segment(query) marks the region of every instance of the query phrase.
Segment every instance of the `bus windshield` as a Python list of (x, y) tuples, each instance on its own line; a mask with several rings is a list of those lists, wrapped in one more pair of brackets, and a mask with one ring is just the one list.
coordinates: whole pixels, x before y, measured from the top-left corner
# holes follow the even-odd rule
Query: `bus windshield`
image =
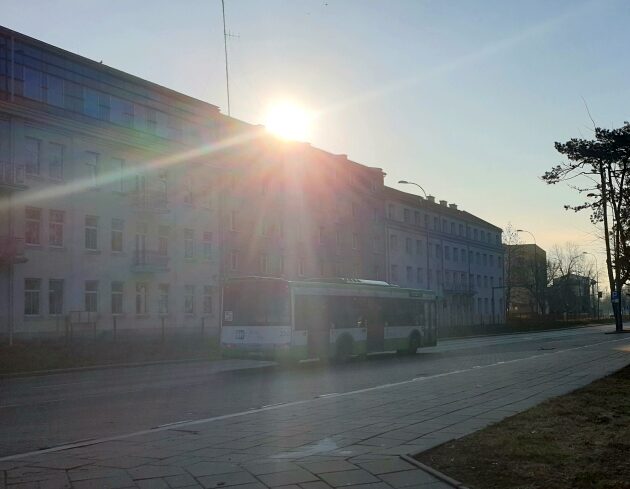
[(248, 282), (232, 283), (225, 286), (223, 300), (223, 326), (257, 326), (280, 325), (290, 325), (289, 288), (285, 282), (265, 281), (261, 280), (254, 282)]

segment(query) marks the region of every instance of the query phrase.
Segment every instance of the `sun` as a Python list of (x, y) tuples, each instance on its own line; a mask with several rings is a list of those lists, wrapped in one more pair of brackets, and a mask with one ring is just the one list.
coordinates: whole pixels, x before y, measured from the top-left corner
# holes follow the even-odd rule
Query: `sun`
[(310, 131), (311, 115), (308, 110), (295, 103), (287, 101), (271, 104), (267, 111), (264, 125), (268, 131), (283, 139), (291, 140), (304, 141), (309, 138)]

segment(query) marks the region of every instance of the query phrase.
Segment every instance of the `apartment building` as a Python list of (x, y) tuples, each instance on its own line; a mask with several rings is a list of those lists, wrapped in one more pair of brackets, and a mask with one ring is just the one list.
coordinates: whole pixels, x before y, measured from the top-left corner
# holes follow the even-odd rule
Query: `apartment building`
[(443, 299), (442, 324), (489, 322), (503, 311), (501, 229), (443, 202), (435, 203), (384, 186), (384, 172), (307, 144), (278, 140), (259, 127), (221, 114), (217, 107), (0, 27), (0, 334), (60, 333), (68, 317), (97, 322), (97, 329), (150, 329), (165, 321), (170, 328), (206, 328), (209, 332), (218, 327), (221, 281), (233, 277), (255, 275), (296, 279), (342, 277), (385, 280), (402, 285), (437, 290)]
[(386, 187), (384, 195), (386, 218), (388, 281), (407, 287), (427, 288), (436, 291), (441, 299), (442, 305), (439, 317), (442, 325), (469, 325), (504, 321), (504, 253), (501, 240), (501, 229), (443, 200), (436, 202), (432, 195), (427, 198)]
[(326, 277), (384, 278), (385, 260), (383, 241), (382, 191), (384, 174), (381, 169), (367, 167), (350, 160), (344, 155), (335, 155), (303, 143), (281, 142), (271, 138), (261, 138), (231, 152), (231, 159), (224, 169), (221, 200), (222, 217), (221, 238), (223, 253), (223, 269), (225, 277), (253, 275), (284, 277), (290, 279)]
[(222, 117), (218, 108), (0, 27), (0, 244), (0, 314), (4, 332), (34, 333), (59, 330), (70, 312), (81, 311), (98, 320), (98, 327), (109, 328), (116, 319), (118, 327), (154, 327), (163, 316), (172, 327), (195, 327), (207, 319), (209, 328), (217, 324), (219, 261), (215, 248), (217, 195), (212, 188), (212, 145), (222, 138)]

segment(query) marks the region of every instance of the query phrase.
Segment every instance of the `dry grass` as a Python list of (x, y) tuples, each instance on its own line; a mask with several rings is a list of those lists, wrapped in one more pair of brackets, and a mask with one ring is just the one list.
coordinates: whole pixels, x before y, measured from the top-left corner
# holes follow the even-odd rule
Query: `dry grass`
[(630, 366), (573, 393), (549, 401), (483, 430), (453, 442), (449, 442), (417, 456), (418, 460), (439, 470), (475, 489), (513, 488), (518, 489), (548, 488), (553, 489), (630, 489)]

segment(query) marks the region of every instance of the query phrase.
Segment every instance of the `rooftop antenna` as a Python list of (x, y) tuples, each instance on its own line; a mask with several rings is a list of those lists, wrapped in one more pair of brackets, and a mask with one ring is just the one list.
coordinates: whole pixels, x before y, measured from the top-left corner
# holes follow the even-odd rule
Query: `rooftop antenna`
[(221, 0), (222, 6), (223, 25), (224, 37), (224, 42), (225, 64), (226, 81), (227, 101), (227, 108), (228, 116), (231, 116), (230, 101), (229, 80), (228, 57), (227, 44), (227, 40), (228, 34), (226, 29), (225, 6), (225, 0)]

